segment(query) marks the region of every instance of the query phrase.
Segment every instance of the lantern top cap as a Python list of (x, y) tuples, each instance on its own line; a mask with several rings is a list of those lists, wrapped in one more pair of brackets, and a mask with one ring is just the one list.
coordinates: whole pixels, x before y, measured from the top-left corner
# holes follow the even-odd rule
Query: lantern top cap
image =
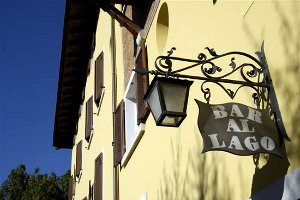
[(161, 77), (155, 76), (152, 81), (149, 87), (144, 96), (144, 100), (148, 97), (155, 85), (159, 82), (166, 82), (175, 84), (186, 85), (188, 87), (190, 87), (193, 83), (195, 81), (193, 81), (182, 79)]

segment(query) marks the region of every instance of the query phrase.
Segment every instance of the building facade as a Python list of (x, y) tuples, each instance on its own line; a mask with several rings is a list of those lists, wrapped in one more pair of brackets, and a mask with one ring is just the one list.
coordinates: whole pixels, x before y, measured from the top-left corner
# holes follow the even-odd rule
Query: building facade
[[(143, 1), (125, 0), (66, 0), (64, 25), (53, 140), (53, 147), (72, 149), (71, 174), (69, 188), (69, 199), (161, 200), (192, 199), (198, 200), (223, 199), (300, 199), (299, 187), (300, 183), (300, 118), (297, 112), (300, 108), (299, 92), (300, 88), (300, 1), (273, 1), (181, 0), (147, 0)], [(144, 75), (136, 73), (132, 69), (156, 70), (155, 63), (158, 56), (167, 55), (201, 61), (204, 52), (206, 56), (220, 55), (232, 51), (244, 52), (258, 58), (256, 52), (261, 51), (262, 43), (271, 75), (284, 125), (291, 142), (284, 139), (280, 147), (281, 157), (266, 153), (243, 156), (236, 155), (223, 151), (210, 151), (202, 154), (204, 146), (198, 123), (199, 109), (194, 99), (204, 102), (208, 100), (201, 89), (203, 81), (196, 79), (190, 88), (187, 107), (187, 116), (179, 127), (171, 127), (157, 126), (144, 97), (154, 76), (150, 74)], [(236, 102), (255, 108), (252, 88), (241, 88), (232, 100), (230, 93), (238, 88), (233, 84), (224, 85), (225, 91), (217, 84), (208, 81), (204, 87), (210, 88), (209, 104), (219, 104)], [(224, 66), (222, 70), (230, 70), (231, 62), (238, 64), (238, 56), (216, 62), (217, 66)], [(200, 66), (181, 71), (189, 75), (202, 76)], [(185, 61), (173, 63), (172, 70), (186, 66)], [(237, 144), (219, 143), (237, 149)], [(232, 74), (232, 79), (238, 79), (241, 74)], [(244, 149), (245, 145), (241, 140), (241, 144)]]

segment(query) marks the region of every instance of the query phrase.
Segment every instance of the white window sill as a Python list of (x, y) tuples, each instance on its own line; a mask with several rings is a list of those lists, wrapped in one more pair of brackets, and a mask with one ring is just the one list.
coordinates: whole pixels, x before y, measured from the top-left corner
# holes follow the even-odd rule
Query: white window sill
[(100, 110), (103, 100), (105, 92), (105, 87), (103, 87), (102, 92), (100, 96), (100, 101), (97, 109), (97, 113), (93, 113), (96, 114), (98, 116), (99, 116)]
[(134, 142), (130, 148), (131, 149), (126, 149), (126, 151), (121, 161), (121, 168), (126, 167), (127, 164), (136, 148), (141, 139), (144, 134), (145, 130), (145, 124), (141, 123), (140, 124), (137, 129), (136, 132), (137, 137), (136, 138)]
[(92, 128), (89, 140), (87, 144), (88, 145), (84, 147), (88, 150), (90, 149), (90, 147), (92, 140), (94, 132), (94, 128), (93, 130)]
[(82, 174), (82, 170), (81, 168), (80, 172), (77, 183), (79, 184), (79, 183), (81, 179)]

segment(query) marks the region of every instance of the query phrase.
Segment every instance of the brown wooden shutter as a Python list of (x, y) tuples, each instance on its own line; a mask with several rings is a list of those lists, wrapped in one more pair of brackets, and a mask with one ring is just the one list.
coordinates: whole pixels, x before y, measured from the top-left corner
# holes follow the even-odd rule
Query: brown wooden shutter
[(92, 200), (93, 198), (93, 187), (90, 180), (89, 181), (89, 189), (88, 200)]
[(71, 175), (69, 179), (69, 183), (68, 194), (68, 200), (72, 200), (73, 192), (73, 176)]
[(78, 114), (78, 118), (80, 118), (82, 113), (83, 101), (84, 103), (85, 97), (85, 88), (83, 88), (81, 100), (81, 104), (79, 105)]
[[(136, 74), (136, 93), (137, 101), (136, 99), (137, 109), (137, 122), (138, 126), (140, 123), (145, 123), (146, 120), (149, 114), (149, 109), (145, 100), (143, 99), (146, 92), (148, 88), (149, 84), (148, 75), (141, 75), (137, 73)], [(138, 53), (136, 57), (136, 63), (135, 68), (144, 68), (148, 69), (147, 62), (147, 52), (146, 47), (142, 47)]]
[(101, 154), (95, 159), (95, 166), (94, 183), (94, 200), (102, 200), (102, 196), (103, 190), (102, 192), (103, 184), (103, 153), (99, 153)]
[[(93, 33), (92, 37), (92, 41), (90, 51), (91, 49), (90, 55), (90, 59), (93, 59), (93, 56), (95, 48), (95, 33)], [(89, 62), (88, 65), (87, 72), (87, 76), (90, 72), (91, 66), (91, 62)]]
[(91, 52), (90, 58), (93, 58), (93, 56), (95, 49), (96, 40), (96, 36), (95, 32), (93, 32), (92, 37)]
[(74, 168), (73, 173), (74, 173), (73, 180), (72, 193), (74, 195), (75, 195), (76, 183), (76, 167), (74, 164), (73, 170)]
[(124, 106), (124, 102), (123, 99), (117, 107), (114, 114), (114, 166), (117, 166), (121, 161), (123, 154), (124, 156), (125, 150), (125, 129), (125, 125)]
[(76, 155), (76, 175), (78, 178), (80, 174), (80, 170), (82, 169), (82, 141), (81, 141), (77, 144)]
[(93, 97), (90, 97), (88, 101), (86, 103), (86, 113), (85, 130), (85, 138), (88, 142), (91, 134), (91, 132), (93, 128)]
[(85, 88), (83, 88), (82, 95), (81, 103), (82, 102), (84, 102), (85, 98)]
[(103, 88), (104, 88), (103, 81), (103, 67), (104, 61), (103, 63), (104, 58), (104, 54), (102, 51), (96, 60), (95, 63), (95, 93), (94, 91), (95, 96), (94, 99), (97, 106), (99, 106), (99, 104)]

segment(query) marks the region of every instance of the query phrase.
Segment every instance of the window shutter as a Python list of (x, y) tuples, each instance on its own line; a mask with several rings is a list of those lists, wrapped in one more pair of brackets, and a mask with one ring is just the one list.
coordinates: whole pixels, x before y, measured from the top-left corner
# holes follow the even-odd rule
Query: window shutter
[(85, 88), (83, 88), (82, 94), (81, 103), (78, 110), (78, 118), (80, 118), (82, 113), (83, 105), (83, 103), (85, 99)]
[(92, 200), (93, 198), (93, 187), (91, 183), (91, 181), (89, 181), (89, 189), (88, 200)]
[[(93, 56), (95, 48), (95, 33), (93, 33), (92, 36), (92, 41), (90, 51), (91, 49), (90, 53), (90, 57), (89, 57), (91, 61), (93, 58)], [(87, 75), (89, 75), (91, 67), (91, 63), (92, 64), (89, 60), (87, 71)]]
[(90, 58), (91, 58), (92, 60), (93, 56), (95, 50), (96, 38), (95, 32), (93, 32), (92, 37), (91, 52)]
[[(143, 99), (146, 92), (148, 88), (149, 84), (148, 75), (141, 75), (137, 73), (136, 74), (136, 93), (137, 101), (136, 99), (137, 109), (137, 122), (138, 126), (140, 123), (145, 123), (146, 120), (149, 114), (149, 109), (145, 100)], [(147, 62), (147, 52), (146, 47), (142, 46), (136, 57), (136, 63), (135, 67), (136, 69), (140, 68), (144, 68), (148, 69)]]
[(89, 188), (88, 199), (90, 200), (91, 192), (91, 182), (89, 180)]
[(96, 158), (95, 162), (95, 166), (94, 183), (94, 200), (102, 200), (102, 196), (103, 180), (103, 153), (99, 153), (101, 154)]
[(125, 152), (124, 145), (125, 147), (125, 129), (124, 125), (125, 121), (124, 112), (124, 102), (123, 99), (117, 107), (114, 114), (114, 166), (117, 166), (121, 161), (122, 157)]
[(78, 113), (78, 118), (80, 118), (82, 113), (83, 105), (83, 103), (85, 99), (85, 89), (84, 87), (81, 95), (81, 102), (79, 106)]
[(81, 141), (77, 144), (76, 155), (76, 175), (78, 178), (80, 174), (80, 170), (82, 169), (82, 141)]
[(90, 97), (88, 101), (86, 103), (86, 113), (85, 130), (85, 138), (88, 142), (91, 134), (91, 132), (93, 128), (93, 97)]
[(83, 88), (82, 95), (81, 103), (82, 102), (84, 102), (85, 98), (85, 88)]
[(103, 63), (104, 55), (103, 51), (102, 51), (96, 60), (95, 65), (95, 90), (94, 95), (95, 93), (95, 97), (94, 99), (97, 106), (99, 106), (99, 104), (103, 88), (104, 87), (103, 82), (103, 67), (104, 61)]
[(72, 195), (75, 195), (76, 183), (76, 168), (74, 164), (74, 172), (73, 170), (74, 174), (73, 181), (72, 191)]
[(73, 192), (73, 176), (71, 175), (69, 179), (69, 183), (68, 194), (68, 200), (72, 200)]

